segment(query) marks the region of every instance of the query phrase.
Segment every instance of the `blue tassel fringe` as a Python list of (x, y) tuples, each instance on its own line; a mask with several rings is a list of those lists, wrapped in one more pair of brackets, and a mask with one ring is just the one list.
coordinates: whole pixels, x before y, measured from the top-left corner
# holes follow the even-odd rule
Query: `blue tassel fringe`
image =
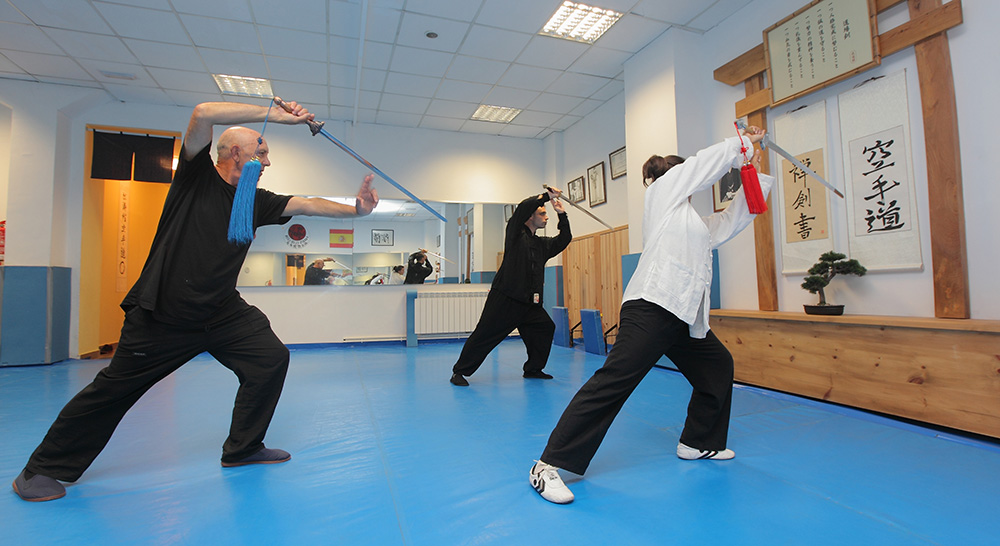
[(254, 209), (254, 203), (257, 185), (262, 169), (262, 165), (258, 160), (254, 159), (245, 164), (241, 173), (234, 199), (228, 231), (228, 240), (233, 243), (240, 244), (252, 244), (254, 233), (253, 225)]

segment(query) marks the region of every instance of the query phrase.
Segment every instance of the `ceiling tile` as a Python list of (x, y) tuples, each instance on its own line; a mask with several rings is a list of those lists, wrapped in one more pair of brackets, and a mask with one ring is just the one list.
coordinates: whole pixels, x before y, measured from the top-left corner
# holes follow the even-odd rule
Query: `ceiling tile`
[(606, 101), (624, 91), (624, 81), (616, 79), (609, 82), (603, 87), (589, 97), (600, 101)]
[(109, 84), (105, 83), (104, 88), (115, 98), (120, 101), (127, 102), (174, 105), (174, 100), (159, 88), (143, 87), (128, 85)]
[(690, 22), (690, 27), (706, 31), (716, 26), (721, 22), (751, 2), (751, 0), (719, 0)]
[(252, 20), (250, 11), (248, 8), (246, 0), (214, 0), (210, 1), (200, 0), (171, 0), (172, 5), (177, 12), (217, 18), (249, 22)]
[(608, 81), (607, 79), (583, 74), (565, 73), (546, 90), (553, 93), (569, 95), (580, 97), (589, 97), (602, 88)]
[(266, 59), (270, 79), (277, 81), (298, 81), (303, 83), (324, 85), (328, 84), (328, 63), (294, 59), (267, 57)]
[(569, 113), (583, 102), (583, 98), (549, 93), (543, 93), (528, 106), (530, 110), (543, 112), (554, 113), (561, 115)]
[(392, 71), (430, 76), (443, 77), (447, 70), (454, 55), (448, 53), (397, 46), (394, 50), (391, 66)]
[(165, 68), (146, 68), (151, 76), (159, 83), (162, 88), (203, 93), (219, 93), (218, 87), (210, 75), (204, 72), (195, 72)]
[(469, 82), (462, 82), (453, 80), (445, 79), (441, 83), (434, 98), (469, 102), (480, 103), (483, 99), (489, 93), (493, 86), (489, 85)]
[(91, 4), (86, 2), (59, 0), (19, 0), (13, 3), (35, 24), (41, 27), (76, 30), (95, 33), (110, 34), (111, 30)]
[(601, 100), (589, 99), (585, 99), (571, 111), (568, 113), (575, 116), (584, 117), (588, 115), (604, 103), (605, 102)]
[(448, 118), (469, 119), (478, 107), (478, 103), (472, 103), (447, 100), (433, 99), (426, 111), (427, 116), (435, 116)]
[(570, 66), (568, 70), (574, 72), (603, 77), (612, 78), (618, 76), (624, 69), (624, 63), (633, 55), (629, 53), (596, 47), (590, 47), (587, 51)]
[(187, 33), (181, 24), (176, 14), (168, 12), (107, 3), (95, 3), (95, 5), (117, 34), (121, 36), (161, 42), (190, 45)]
[[(388, 43), (394, 43), (396, 39), (400, 20), (402, 16), (402, 11), (398, 9), (389, 9), (376, 7), (369, 9), (366, 25), (366, 40)], [(355, 27), (360, 28), (360, 19), (356, 19), (354, 22)]]
[(513, 87), (539, 91), (543, 91), (557, 79), (561, 75), (560, 71), (518, 64), (513, 64), (507, 71), (498, 83), (507, 87)]
[(327, 51), (327, 36), (324, 34), (291, 30), (282, 28), (258, 26), (261, 47), (269, 55), (297, 59), (326, 62), (328, 58)]
[(332, 63), (328, 65), (329, 75), (329, 84), (344, 87), (350, 87), (352, 88), (356, 86), (357, 74), (355, 67)]
[(539, 92), (497, 86), (493, 89), (486, 98), (484, 102), (491, 105), (518, 108), (526, 108), (533, 100), (539, 96)]
[(164, 92), (175, 104), (182, 106), (193, 107), (203, 102), (213, 102), (223, 100), (221, 93), (199, 93), (177, 90), (166, 89)]
[(417, 114), (423, 114), (430, 102), (429, 98), (384, 93), (379, 105), (379, 109), (393, 112), (397, 112)]
[(360, 6), (356, 3), (348, 2), (337, 0), (331, 0), (329, 3), (329, 31), (334, 35), (358, 39), (360, 35)]
[(265, 78), (269, 77), (266, 64), (263, 56), (246, 53), (205, 48), (198, 48), (199, 53), (203, 59), (210, 73), (234, 75), (248, 77)]
[[(0, 21), (18, 23), (30, 23), (31, 21), (7, 2), (0, 2)], [(34, 1), (32, 0), (28, 0), (28, 4)], [(17, 0), (20, 2), (25, 0)]]
[(457, 55), (448, 69), (447, 74), (448, 79), (487, 84), (491, 85), (497, 83), (509, 66), (507, 63), (471, 57), (463, 55)]
[(346, 106), (352, 106), (355, 101), (355, 89), (351, 88), (329, 86), (328, 91), (329, 101), (331, 105)]
[(418, 127), (422, 116), (418, 114), (413, 114), (393, 112), (389, 112), (380, 110), (376, 117), (376, 122), (384, 124), (407, 127)]
[(467, 120), (462, 127), (462, 132), (469, 132), (474, 133), (498, 135), (506, 126), (505, 124), (481, 121), (473, 120)]
[(297, 0), (292, 4), (286, 0), (249, 0), (254, 19), (258, 24), (293, 29), (298, 31), (326, 33), (327, 9), (326, 0)]
[[(106, 83), (124, 86), (151, 87), (158, 87), (158, 83), (154, 81), (143, 67), (137, 64), (128, 64), (86, 59), (78, 61), (91, 75), (95, 80)], [(126, 79), (106, 76), (104, 73), (126, 77), (130, 74), (134, 79)]]
[(0, 23), (0, 49), (27, 51), (35, 53), (40, 53), (60, 55), (64, 54), (62, 49), (39, 29), (31, 25), (10, 23)]
[(181, 15), (181, 20), (196, 46), (252, 53), (261, 53), (261, 45), (255, 28), (252, 24), (236, 21), (230, 21), (192, 15)]
[(442, 79), (394, 72), (390, 72), (385, 82), (384, 90), (389, 93), (402, 94), (408, 94), (428, 98), (433, 97)]
[(290, 82), (274, 81), (272, 84), (272, 89), (275, 95), (281, 97), (285, 100), (290, 100), (307, 104), (326, 104), (328, 97), (328, 89), (326, 85), (319, 85)]
[(534, 126), (539, 127), (547, 127), (561, 118), (563, 114), (558, 114), (525, 110), (515, 117), (511, 124)]
[(500, 135), (505, 136), (519, 138), (533, 138), (539, 134), (545, 127), (522, 126), (510, 124), (501, 130)]
[(543, 36), (534, 36), (530, 42), (517, 59), (518, 63), (560, 70), (565, 70), (584, 53), (589, 46), (582, 43), (561, 39)]
[(531, 0), (486, 0), (476, 21), (506, 29), (533, 34), (537, 33), (551, 17), (559, 5), (559, 2)]
[(358, 46), (359, 40), (355, 38), (350, 38), (338, 36), (331, 36), (329, 39), (329, 61), (340, 64), (355, 66), (357, 65), (358, 51)]
[(391, 44), (387, 44), (375, 42), (368, 42), (365, 46), (364, 51), (363, 64), (364, 68), (369, 68), (383, 70), (389, 70), (393, 47)]
[(431, 16), (440, 17), (467, 22), (471, 22), (479, 10), (482, 3), (482, 0), (407, 0), (405, 7), (407, 11)]
[[(464, 40), (469, 28), (469, 24), (436, 17), (433, 17), (411, 13), (405, 13), (395, 42), (401, 45), (455, 53)], [(438, 37), (431, 39), (425, 35), (431, 31), (437, 33)]]
[(15, 51), (5, 51), (4, 53), (9, 59), (28, 73), (37, 76), (44, 76), (75, 80), (94, 80), (90, 75), (69, 57), (25, 52)]
[(614, 49), (631, 53), (637, 52), (668, 29), (661, 23), (634, 15), (626, 14), (594, 43), (600, 47)]
[(682, 25), (687, 25), (707, 7), (708, 2), (692, 2), (688, 0), (641, 0), (631, 11), (635, 14), (659, 21)]
[(424, 115), (419, 126), (423, 128), (439, 130), (458, 131), (466, 121), (463, 119), (459, 119)]
[(381, 93), (379, 93), (368, 91), (362, 91), (360, 94), (359, 107), (363, 109), (377, 109), (379, 102), (381, 99)]
[(8, 74), (25, 74), (25, 72), (12, 62), (4, 55), (0, 54), (0, 72)]
[(517, 58), (521, 52), (531, 39), (531, 35), (478, 25), (473, 25), (465, 42), (459, 50), (463, 55), (510, 62)]
[(556, 122), (550, 126), (557, 130), (565, 130), (579, 121), (584, 118), (580, 116), (570, 115), (566, 115)]
[(64, 50), (79, 58), (98, 59), (116, 62), (134, 63), (139, 60), (128, 50), (120, 39), (116, 37), (57, 29), (48, 29), (45, 33)]
[(362, 72), (361, 88), (370, 91), (382, 91), (385, 85), (385, 81), (388, 73), (387, 71), (378, 70), (364, 69)]
[(154, 67), (158, 67), (182, 69), (192, 69), (202, 64), (202, 60), (194, 47), (190, 46), (152, 42), (130, 39), (123, 39), (124, 44), (129, 48), (142, 64)]

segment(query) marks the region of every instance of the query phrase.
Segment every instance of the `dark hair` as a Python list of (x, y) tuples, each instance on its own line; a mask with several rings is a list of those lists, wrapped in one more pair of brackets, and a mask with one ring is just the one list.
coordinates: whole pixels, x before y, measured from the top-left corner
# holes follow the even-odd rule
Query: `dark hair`
[(648, 186), (664, 174), (671, 168), (684, 162), (684, 158), (676, 155), (661, 156), (653, 155), (645, 162), (642, 168), (643, 180), (644, 186)]
[(405, 269), (403, 265), (397, 265), (392, 268), (393, 272), (400, 273)]

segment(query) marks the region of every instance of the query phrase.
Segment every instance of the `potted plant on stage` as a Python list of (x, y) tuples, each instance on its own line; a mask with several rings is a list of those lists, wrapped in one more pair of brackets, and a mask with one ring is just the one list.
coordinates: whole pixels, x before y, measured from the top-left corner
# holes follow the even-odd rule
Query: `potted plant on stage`
[(801, 286), (810, 293), (819, 293), (819, 303), (815, 305), (804, 305), (805, 314), (822, 315), (842, 315), (844, 306), (828, 304), (825, 297), (824, 289), (837, 274), (844, 275), (848, 274), (863, 276), (867, 270), (855, 259), (846, 260), (846, 255), (831, 251), (821, 255), (818, 262), (808, 270), (809, 276), (805, 278)]

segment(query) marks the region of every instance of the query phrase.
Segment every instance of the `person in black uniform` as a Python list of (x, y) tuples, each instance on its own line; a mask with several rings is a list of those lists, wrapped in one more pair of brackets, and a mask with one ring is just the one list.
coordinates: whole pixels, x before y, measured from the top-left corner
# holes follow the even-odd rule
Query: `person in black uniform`
[[(230, 127), (219, 136), (215, 165), (209, 153), (214, 126), (268, 121), (285, 124), (302, 124), (315, 117), (304, 108), (290, 101), (291, 112), (254, 105), (233, 103), (203, 103), (194, 108), (183, 142), (179, 164), (167, 196), (150, 252), (139, 278), (121, 304), (125, 317), (118, 348), (109, 365), (65, 406), (12, 485), (24, 501), (48, 501), (66, 495), (61, 481), (76, 481), (104, 448), (121, 419), (148, 389), (194, 357), (206, 351), (238, 376), (240, 384), (235, 400), (229, 436), (223, 444), (221, 462), (224, 467), (285, 462), (292, 456), (284, 450), (266, 448), (263, 440), (279, 398), (289, 362), (289, 351), (273, 333), (266, 315), (240, 298), (235, 283), (250, 245), (228, 242), (227, 234), (236, 187), (244, 165), (256, 155), (263, 169), (270, 165), (267, 144), (256, 131), (242, 127)], [(339, 217), (368, 215), (379, 201), (369, 173), (362, 184), (353, 207), (324, 199), (278, 195), (261, 188), (256, 189), (253, 226), (284, 223), (293, 215)]]
[(427, 261), (426, 253), (421, 252), (414, 252), (410, 257), (408, 262), (404, 284), (423, 284), (426, 278), (433, 272), (433, 268)]
[(328, 258), (326, 259), (317, 259), (306, 269), (303, 284), (306, 285), (319, 285), (328, 284), (332, 271), (324, 270), (324, 265), (326, 261), (332, 261), (332, 259)]
[[(545, 263), (566, 248), (572, 239), (568, 218), (559, 197), (562, 192), (550, 188), (547, 193), (526, 198), (517, 206), (506, 227), (504, 254), (502, 263), (494, 279), (480, 319), (474, 331), (465, 343), (450, 380), (455, 386), (469, 386), (466, 376), (471, 376), (481, 365), (489, 353), (516, 328), (526, 346), (528, 359), (523, 366), (523, 378), (552, 379), (551, 375), (544, 373), (556, 326), (542, 306), (542, 295)], [(545, 227), (548, 219), (544, 203), (550, 200), (557, 214), (559, 233), (554, 237), (542, 237), (534, 235), (537, 230)]]

